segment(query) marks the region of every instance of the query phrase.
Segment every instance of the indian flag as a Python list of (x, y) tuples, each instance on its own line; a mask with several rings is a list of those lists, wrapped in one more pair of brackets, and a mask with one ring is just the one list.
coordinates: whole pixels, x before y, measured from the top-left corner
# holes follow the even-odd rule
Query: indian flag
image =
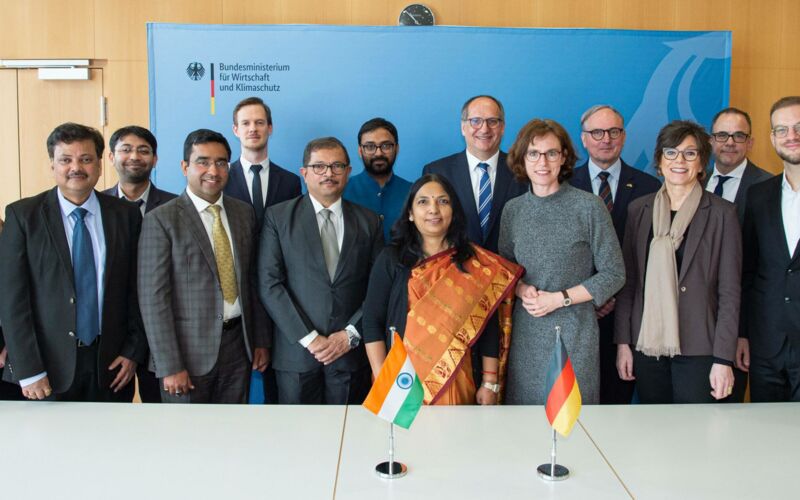
[(423, 390), (419, 379), (399, 335), (394, 333), (393, 345), (385, 360), (380, 372), (363, 404), (364, 407), (378, 416), (401, 427), (408, 429), (415, 418), (423, 402)]

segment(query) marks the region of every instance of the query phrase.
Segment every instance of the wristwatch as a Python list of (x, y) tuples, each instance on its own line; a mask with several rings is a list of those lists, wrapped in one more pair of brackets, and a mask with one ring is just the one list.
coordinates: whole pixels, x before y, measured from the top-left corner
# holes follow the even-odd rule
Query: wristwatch
[(348, 336), (349, 344), (349, 348), (352, 350), (359, 346), (361, 339), (354, 327), (349, 324), (345, 329)]
[(562, 302), (562, 306), (564, 307), (568, 307), (572, 304), (572, 300), (569, 296), (566, 290), (562, 290), (561, 292), (564, 298)]
[(496, 383), (484, 382), (483, 381), (482, 387), (488, 389), (496, 394), (499, 393), (500, 387), (500, 385)]

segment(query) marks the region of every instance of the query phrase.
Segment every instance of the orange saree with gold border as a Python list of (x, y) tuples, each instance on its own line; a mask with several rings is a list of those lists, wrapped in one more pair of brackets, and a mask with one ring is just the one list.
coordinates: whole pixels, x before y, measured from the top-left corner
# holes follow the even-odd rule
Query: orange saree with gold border
[(404, 337), (404, 344), (423, 386), (425, 404), (474, 404), (476, 388), (473, 381), (470, 350), (483, 332), (496, 310), (500, 311), (501, 367), (510, 326), (510, 307), (500, 305), (513, 299), (514, 286), (524, 271), (521, 267), (479, 247), (473, 246), (476, 255), (463, 264), (466, 272), (460, 271), (451, 259), (454, 250), (449, 250), (428, 258), (412, 269), (408, 284), (409, 309)]

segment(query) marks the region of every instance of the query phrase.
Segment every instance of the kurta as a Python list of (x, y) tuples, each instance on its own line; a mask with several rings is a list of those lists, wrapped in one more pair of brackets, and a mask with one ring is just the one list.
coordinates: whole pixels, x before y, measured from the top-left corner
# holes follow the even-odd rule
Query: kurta
[(508, 202), (502, 214), (498, 252), (504, 257), (523, 266), (527, 270), (521, 281), (542, 291), (557, 292), (582, 284), (593, 297), (592, 301), (560, 308), (543, 317), (537, 318), (529, 314), (518, 299), (515, 303), (508, 366), (506, 404), (544, 404), (546, 396), (545, 379), (555, 344), (555, 327), (560, 325), (562, 337), (573, 365), (584, 404), (599, 403), (600, 372), (599, 361), (599, 331), (594, 307), (604, 304), (624, 285), (625, 275), (623, 259), (610, 215), (599, 197), (563, 183), (557, 192), (545, 197), (539, 197), (530, 192)]

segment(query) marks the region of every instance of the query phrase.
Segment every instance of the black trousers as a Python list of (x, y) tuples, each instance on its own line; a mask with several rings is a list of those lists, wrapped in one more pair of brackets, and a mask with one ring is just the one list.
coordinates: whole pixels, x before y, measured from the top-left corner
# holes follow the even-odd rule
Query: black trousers
[(371, 373), (368, 365), (354, 372), (337, 370), (330, 365), (320, 365), (317, 369), (306, 372), (296, 372), (276, 370), (276, 375), (279, 391), (279, 404), (362, 404), (369, 391), (371, 383)]
[(634, 351), (634, 370), (637, 391), (641, 404), (656, 404), (711, 403), (716, 401), (711, 394), (709, 375), (715, 359), (711, 356), (676, 356), (671, 358), (663, 356), (659, 358), (647, 356), (638, 351)]
[[(7, 382), (0, 380), (0, 400), (25, 400), (24, 396), (22, 395), (21, 388), (18, 384)], [(0, 370), (0, 375), (2, 375), (2, 370)]]
[(599, 339), (600, 359), (600, 404), (630, 404), (632, 399), (635, 385), (635, 381), (625, 381), (620, 378), (616, 366), (617, 347), (613, 340), (614, 330), (614, 312), (598, 320), (600, 335)]
[(161, 403), (161, 385), (155, 374), (148, 369), (147, 363), (137, 366), (136, 376), (138, 384), (140, 398), (143, 403)]
[(190, 375), (191, 381), (195, 388), (188, 393), (174, 396), (163, 390), (163, 382), (161, 386), (161, 395), (163, 403), (204, 404), (241, 404), (246, 403), (250, 378), (251, 364), (248, 359), (244, 342), (241, 322), (236, 326), (227, 331), (223, 331), (216, 363), (206, 375)]
[[(98, 380), (98, 369), (107, 369), (107, 367), (98, 367), (98, 354), (99, 338), (90, 346), (78, 347), (76, 355), (76, 366), (72, 385), (65, 392), (52, 395), (46, 400), (88, 402), (129, 402), (133, 399), (134, 385), (133, 379), (117, 393), (113, 392), (109, 387), (100, 387)], [(116, 370), (111, 378), (116, 375)]]
[(750, 379), (751, 401), (756, 402), (778, 402), (791, 401), (796, 402), (800, 401), (800, 347), (791, 341), (787, 337), (783, 345), (776, 355), (768, 358), (759, 356), (751, 350)]

